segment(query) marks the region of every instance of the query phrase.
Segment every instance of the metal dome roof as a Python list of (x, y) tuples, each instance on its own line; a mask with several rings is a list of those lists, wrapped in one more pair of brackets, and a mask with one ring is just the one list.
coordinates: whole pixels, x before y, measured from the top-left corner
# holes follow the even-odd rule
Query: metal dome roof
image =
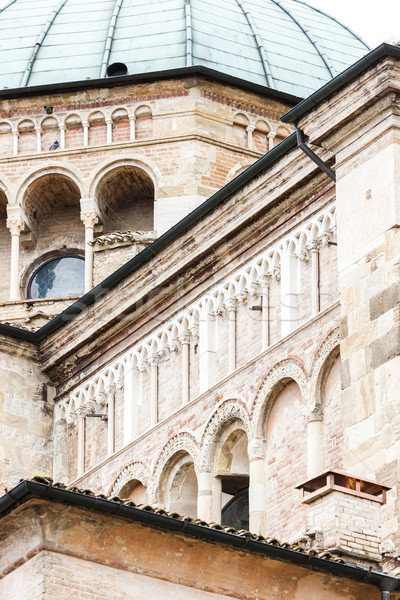
[(14, 0), (10, 0), (0, 12), (0, 88), (15, 88), (106, 77), (108, 66), (115, 63), (125, 63), (129, 74), (147, 73), (199, 65), (289, 94), (305, 97), (369, 51), (368, 46), (356, 35), (335, 19), (299, 0)]

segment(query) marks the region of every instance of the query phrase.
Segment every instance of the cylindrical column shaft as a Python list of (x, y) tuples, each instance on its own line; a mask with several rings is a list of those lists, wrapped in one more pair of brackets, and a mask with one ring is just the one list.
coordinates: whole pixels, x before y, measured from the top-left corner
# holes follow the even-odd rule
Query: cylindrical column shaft
[(270, 284), (269, 286), (270, 277), (264, 276), (261, 279), (261, 300), (262, 304), (261, 315), (262, 351), (268, 348), (270, 344), (270, 324), (269, 320), (270, 304)]
[(84, 414), (80, 414), (78, 418), (78, 460), (77, 471), (78, 477), (83, 475), (85, 471), (85, 443), (86, 427), (85, 418)]
[(236, 368), (236, 318), (237, 304), (236, 300), (232, 299), (228, 305), (228, 366), (229, 372), (233, 372)]
[(112, 122), (111, 117), (110, 119), (106, 119), (107, 133), (107, 144), (111, 144), (112, 142)]
[(263, 441), (257, 439), (249, 444), (250, 477), (249, 486), (249, 508), (250, 532), (265, 535), (266, 525), (266, 507), (265, 502), (266, 492), (265, 445)]
[(83, 145), (84, 147), (88, 147), (89, 143), (89, 124), (87, 121), (83, 121)]
[(319, 246), (318, 242), (314, 241), (309, 247), (311, 254), (312, 283), (312, 315), (318, 314), (320, 310), (320, 279), (319, 256)]
[(98, 220), (98, 216), (94, 210), (88, 210), (86, 211), (81, 211), (81, 219), (85, 226), (85, 292), (88, 292), (93, 286), (93, 255), (94, 251), (91, 243), (94, 239), (94, 227)]
[(130, 141), (134, 141), (136, 137), (136, 127), (135, 122), (136, 124), (136, 119), (134, 115), (130, 115), (129, 117), (130, 127)]
[(213, 494), (212, 483), (213, 477), (211, 472), (207, 470), (200, 472), (198, 478), (198, 518), (211, 523), (214, 519), (213, 510)]
[(153, 427), (157, 424), (158, 420), (158, 357), (152, 357), (149, 362), (150, 364), (150, 375), (151, 401), (151, 426)]
[(307, 425), (307, 475), (310, 479), (324, 472), (324, 451), (323, 428), (323, 422), (321, 417), (317, 418), (309, 418)]
[(66, 145), (65, 138), (65, 134), (66, 130), (65, 125), (61, 125), (59, 126), (60, 132), (60, 149), (63, 150), (65, 149), (65, 143)]
[(40, 126), (36, 126), (38, 127), (35, 127), (36, 133), (36, 149), (39, 154), (41, 151), (41, 130)]
[(108, 421), (107, 425), (108, 427), (107, 431), (108, 443), (108, 454), (109, 456), (113, 454), (115, 450), (115, 388), (109, 390), (108, 395)]
[(18, 131), (13, 131), (13, 155), (18, 155), (18, 147), (19, 135)]
[(182, 348), (182, 405), (187, 404), (190, 400), (190, 338), (189, 333), (185, 333), (180, 336), (180, 340)]
[(7, 226), (11, 234), (11, 246), (10, 269), (10, 300), (19, 300), (19, 263), (20, 241), (20, 235), (25, 225), (23, 218), (15, 218), (7, 219)]

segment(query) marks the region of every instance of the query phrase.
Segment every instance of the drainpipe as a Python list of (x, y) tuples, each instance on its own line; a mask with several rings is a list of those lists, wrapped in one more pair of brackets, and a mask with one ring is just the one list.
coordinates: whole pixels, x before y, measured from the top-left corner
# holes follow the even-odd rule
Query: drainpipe
[(304, 135), (302, 131), (297, 128), (296, 133), (297, 144), (300, 149), (329, 177), (336, 183), (336, 175), (334, 171), (311, 150), (307, 145), (304, 140)]
[(395, 590), (397, 586), (397, 582), (395, 578), (391, 577), (387, 577), (383, 576), (378, 585), (378, 586), (381, 591), (381, 600), (390, 600), (391, 592)]

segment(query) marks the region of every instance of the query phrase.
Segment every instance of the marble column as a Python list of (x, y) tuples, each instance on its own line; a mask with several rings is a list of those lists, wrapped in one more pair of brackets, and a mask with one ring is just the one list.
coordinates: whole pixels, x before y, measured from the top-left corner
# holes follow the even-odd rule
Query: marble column
[(98, 216), (95, 210), (81, 210), (81, 219), (85, 227), (85, 293), (91, 290), (93, 286), (93, 254), (94, 252), (93, 247), (90, 243), (94, 241), (94, 228), (99, 220)]
[(265, 535), (266, 527), (266, 469), (265, 465), (266, 449), (265, 441), (261, 439), (253, 439), (248, 446), (248, 451), (250, 468), (249, 487), (249, 508), (250, 532), (258, 534)]
[(19, 300), (19, 264), (20, 242), (20, 235), (25, 227), (25, 223), (22, 217), (12, 217), (7, 219), (6, 224), (11, 234), (11, 246), (10, 269), (10, 300)]

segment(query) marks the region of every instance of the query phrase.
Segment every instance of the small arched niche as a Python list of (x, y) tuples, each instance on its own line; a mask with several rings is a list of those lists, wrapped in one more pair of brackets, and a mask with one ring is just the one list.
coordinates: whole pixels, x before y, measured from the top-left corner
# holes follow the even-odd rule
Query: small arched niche
[(158, 497), (159, 504), (163, 507), (172, 512), (176, 512), (182, 515), (195, 518), (197, 515), (197, 506), (198, 488), (197, 477), (192, 457), (186, 452), (182, 451), (177, 453), (169, 462), (162, 475)]
[(123, 499), (132, 501), (136, 504), (147, 504), (148, 500), (147, 487), (138, 480), (134, 479), (125, 484), (120, 491), (118, 495)]
[(18, 153), (32, 153), (36, 152), (37, 146), (37, 142), (35, 129), (35, 125), (33, 121), (29, 119), (25, 119), (18, 124), (18, 132), (19, 136), (18, 145)]
[(42, 151), (47, 152), (51, 146), (55, 141), (60, 141), (60, 134), (58, 122), (56, 118), (52, 117), (46, 117), (41, 123), (41, 127), (42, 131), (41, 136), (41, 147)]
[(135, 166), (127, 165), (117, 167), (104, 175), (98, 184), (96, 190), (97, 201), (104, 218), (105, 233), (115, 231), (154, 231), (154, 184), (149, 175), (143, 170)]
[(89, 146), (95, 146), (102, 145), (106, 144), (107, 138), (107, 132), (105, 118), (104, 114), (100, 111), (95, 111), (89, 115), (88, 121), (89, 123), (89, 131), (88, 136)]
[(233, 143), (239, 146), (246, 148), (248, 147), (248, 137), (247, 128), (249, 124), (248, 118), (242, 113), (239, 113), (234, 116), (232, 131)]
[(81, 117), (77, 114), (71, 114), (66, 117), (65, 122), (66, 131), (65, 132), (65, 145), (66, 149), (82, 147), (84, 139), (84, 133), (82, 121)]
[(119, 107), (113, 111), (111, 116), (113, 124), (113, 142), (117, 143), (120, 142), (126, 142), (130, 140), (130, 124), (129, 117), (127, 109), (123, 107)]
[(242, 425), (239, 421), (233, 421), (222, 433), (216, 451), (215, 462), (216, 488), (220, 494), (221, 516), (221, 523), (239, 530), (244, 529), (249, 530), (249, 474), (248, 439)]
[(0, 122), (0, 156), (8, 156), (13, 154), (13, 138), (11, 125), (7, 122), (2, 121), (4, 122)]
[(135, 109), (135, 139), (144, 139), (153, 137), (153, 121), (152, 112), (150, 107), (146, 105), (142, 105)]

